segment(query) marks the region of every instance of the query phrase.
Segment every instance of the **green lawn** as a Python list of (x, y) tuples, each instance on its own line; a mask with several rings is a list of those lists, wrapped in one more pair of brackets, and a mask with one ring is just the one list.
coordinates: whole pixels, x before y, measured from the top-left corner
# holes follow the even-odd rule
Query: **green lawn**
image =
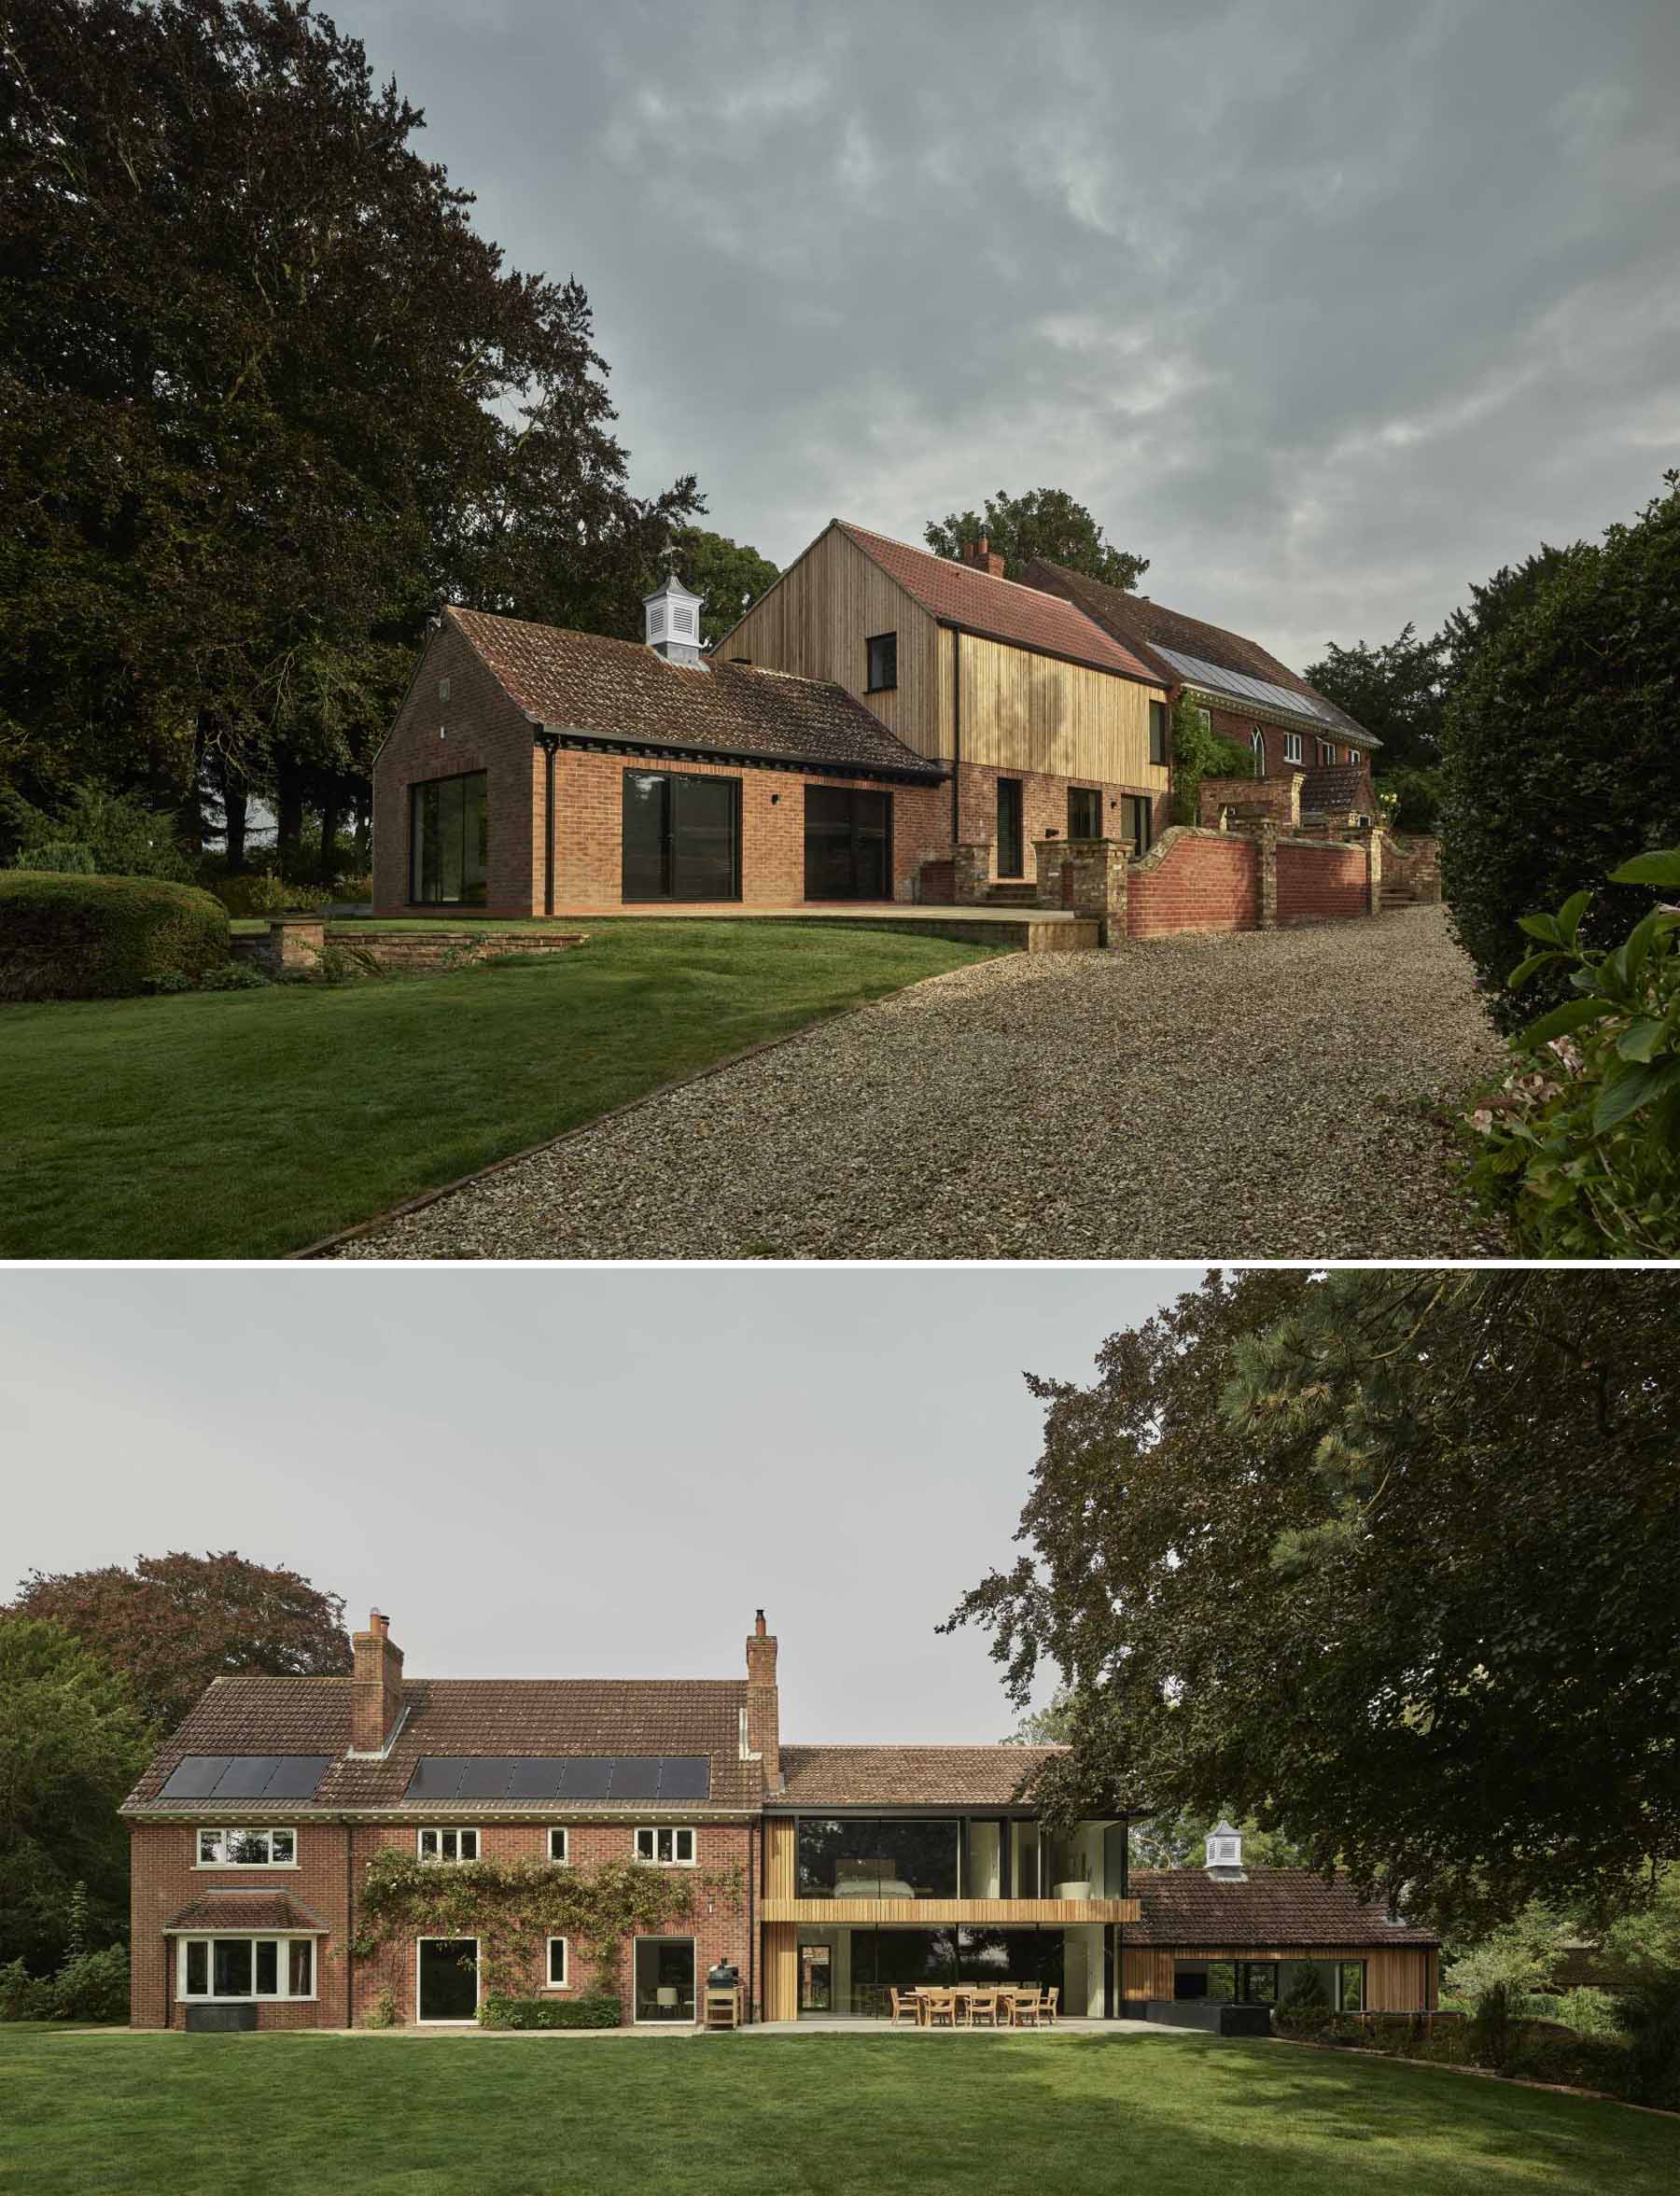
[(988, 949), (920, 935), (749, 922), (590, 922), (588, 943), (552, 959), (348, 985), (0, 1008), (0, 1255), (14, 1257), (260, 1257), (277, 1255), (588, 1119), (707, 1063), (986, 955)]
[(1291, 2047), (1186, 2037), (995, 2038), (187, 2037), (0, 2031), (0, 2184), (40, 2196), (152, 2189), (173, 2196), (1083, 2196), (1100, 2190), (1138, 2196), (1297, 2196), (1314, 2189), (1344, 2196), (1488, 2196), (1493, 2191), (1659, 2196), (1680, 2186), (1678, 2123), (1610, 2105)]

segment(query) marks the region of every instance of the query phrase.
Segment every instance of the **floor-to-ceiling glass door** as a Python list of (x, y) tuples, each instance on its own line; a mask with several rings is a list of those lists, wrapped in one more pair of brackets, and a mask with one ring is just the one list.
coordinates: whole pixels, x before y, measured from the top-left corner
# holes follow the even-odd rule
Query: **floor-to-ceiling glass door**
[(889, 793), (860, 789), (812, 785), (805, 790), (805, 896), (807, 901), (876, 901), (891, 899), (890, 830), (892, 799)]
[(1018, 778), (1000, 778), (997, 782), (997, 857), (998, 874), (1001, 878), (1020, 878), (1024, 869), (1023, 784)]
[(472, 2023), (477, 2017), (479, 1991), (477, 1939), (419, 1938), (417, 1943), (416, 2014), (418, 2021)]
[(693, 2022), (695, 2017), (695, 1957), (693, 1938), (636, 1938), (633, 1967), (636, 2022)]
[(623, 774), (622, 821), (622, 893), (626, 902), (667, 899), (682, 902), (729, 901), (740, 899), (740, 779), (730, 777), (629, 770)]

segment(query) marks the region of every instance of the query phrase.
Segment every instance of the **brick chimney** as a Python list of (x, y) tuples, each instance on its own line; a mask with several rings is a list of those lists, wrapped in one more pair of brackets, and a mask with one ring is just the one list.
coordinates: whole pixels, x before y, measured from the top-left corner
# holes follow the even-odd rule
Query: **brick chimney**
[(368, 1629), (353, 1635), (354, 1669), (351, 1752), (371, 1755), (382, 1753), (393, 1736), (402, 1711), (403, 1652), (389, 1638), (389, 1618), (375, 1610), (370, 1614)]
[(960, 559), (971, 566), (1000, 578), (1004, 574), (1005, 561), (1002, 555), (990, 550), (988, 537), (982, 535), (977, 541), (961, 545)]
[(746, 1641), (747, 1669), (747, 1733), (749, 1747), (762, 1757), (765, 1792), (777, 1793), (783, 1787), (779, 1758), (779, 1715), (777, 1676), (777, 1641), (767, 1632), (763, 1610), (756, 1611), (754, 1629)]

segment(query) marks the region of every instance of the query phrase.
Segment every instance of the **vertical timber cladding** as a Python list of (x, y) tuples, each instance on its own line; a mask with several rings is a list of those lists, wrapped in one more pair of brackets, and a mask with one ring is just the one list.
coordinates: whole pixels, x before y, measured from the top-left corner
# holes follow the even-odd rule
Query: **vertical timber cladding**
[[(940, 756), (939, 731), (942, 716), (940, 629), (934, 620), (845, 535), (832, 525), (748, 611), (719, 650), (720, 661), (744, 658), (769, 669), (839, 683), (862, 701), (899, 739), (923, 756)], [(875, 692), (867, 692), (867, 638), (888, 633), (897, 634), (897, 686)], [(947, 659), (942, 684), (951, 684)]]
[(1169, 790), (1169, 769), (1149, 761), (1149, 704), (1165, 693), (1140, 681), (964, 634), (960, 655), (961, 692), (959, 700), (963, 762), (1122, 786), (1159, 794)]
[(795, 1848), (795, 1822), (791, 1818), (770, 1817), (765, 1822), (765, 1877), (762, 1894), (766, 1900), (791, 1899), (796, 1895), (794, 1861)]
[(1365, 1965), (1366, 2010), (1403, 2012), (1435, 2009), (1437, 2003), (1437, 1956), (1431, 1948), (1412, 1946), (1291, 1947), (1125, 1947), (1123, 1988), (1126, 1999), (1172, 1999), (1175, 1959), (1360, 1961)]
[(791, 1923), (771, 1923), (763, 1928), (763, 2017), (767, 2021), (794, 2021), (798, 2016), (797, 1925)]

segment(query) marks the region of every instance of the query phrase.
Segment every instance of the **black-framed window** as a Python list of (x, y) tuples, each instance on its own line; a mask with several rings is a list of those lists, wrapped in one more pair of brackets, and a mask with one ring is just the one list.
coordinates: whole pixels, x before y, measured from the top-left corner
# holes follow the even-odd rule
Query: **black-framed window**
[(891, 794), (861, 788), (807, 785), (805, 794), (805, 896), (807, 901), (880, 901), (891, 899)]
[(625, 902), (668, 899), (686, 902), (739, 900), (741, 783), (740, 778), (626, 769), (623, 783), (622, 890)]
[(956, 1898), (959, 1891), (959, 1823), (948, 1818), (799, 1818), (796, 1830), (796, 1859), (800, 1897), (880, 1898)]
[(897, 684), (897, 635), (893, 632), (868, 637), (866, 641), (867, 668), (866, 688), (869, 692), (895, 689)]
[(1102, 836), (1102, 798), (1100, 790), (1074, 787), (1070, 789), (1068, 800), (1068, 833), (1071, 840), (1091, 840)]
[(1152, 700), (1149, 705), (1149, 758), (1152, 764), (1165, 765), (1169, 759), (1168, 710), (1165, 701)]
[(486, 903), (488, 811), (486, 772), (481, 771), (412, 785), (411, 790), (411, 904), (482, 906)]
[(1146, 796), (1128, 795), (1125, 797), (1126, 836), (1130, 854), (1135, 860), (1149, 852), (1152, 842), (1153, 816), (1153, 802)]

